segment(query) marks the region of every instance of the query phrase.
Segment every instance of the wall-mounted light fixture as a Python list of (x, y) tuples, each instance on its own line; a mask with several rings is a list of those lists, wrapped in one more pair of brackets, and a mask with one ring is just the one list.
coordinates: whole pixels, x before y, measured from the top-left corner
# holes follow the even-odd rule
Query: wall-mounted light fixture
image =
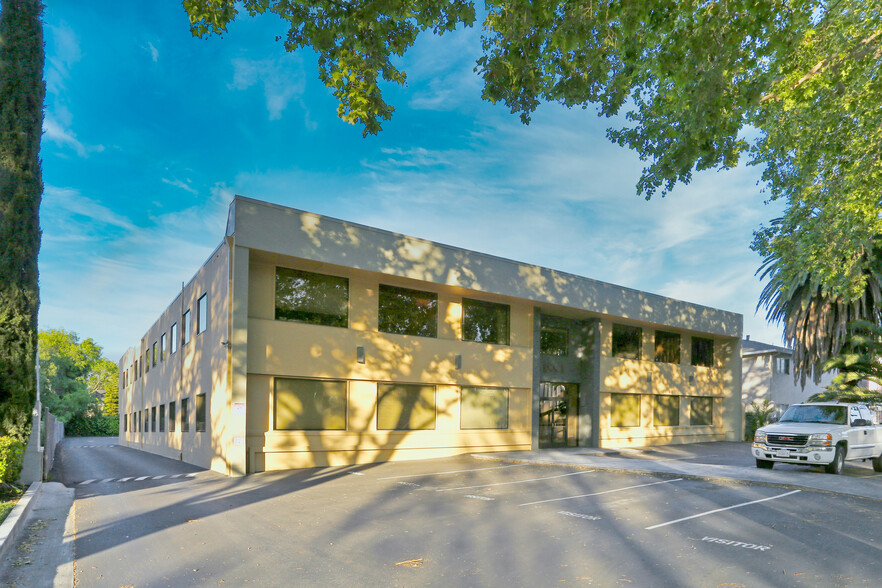
[(356, 351), (357, 358), (357, 362), (361, 364), (364, 364), (366, 360), (365, 355), (365, 348), (362, 346), (357, 346)]
[(462, 355), (456, 355), (455, 358), (455, 369), (459, 370), (462, 369)]

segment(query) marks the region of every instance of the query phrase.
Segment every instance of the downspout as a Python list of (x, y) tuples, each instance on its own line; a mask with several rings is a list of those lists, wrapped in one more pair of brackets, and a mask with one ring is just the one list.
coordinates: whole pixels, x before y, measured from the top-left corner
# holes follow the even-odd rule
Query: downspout
[[(184, 361), (183, 330), (184, 326), (183, 322), (185, 282), (182, 279), (180, 299), (180, 309), (179, 316), (181, 320), (181, 329), (178, 335), (177, 345), (179, 350), (179, 362), (180, 366), (179, 373), (179, 389), (180, 397), (177, 404), (178, 408), (178, 412), (176, 415), (176, 419), (180, 420), (179, 416), (181, 407), (180, 404), (184, 394), (184, 377), (183, 379)], [(183, 425), (175, 428), (180, 430), (180, 445), (179, 460), (183, 462), (183, 444), (184, 436)], [(188, 419), (189, 422), (189, 414)]]

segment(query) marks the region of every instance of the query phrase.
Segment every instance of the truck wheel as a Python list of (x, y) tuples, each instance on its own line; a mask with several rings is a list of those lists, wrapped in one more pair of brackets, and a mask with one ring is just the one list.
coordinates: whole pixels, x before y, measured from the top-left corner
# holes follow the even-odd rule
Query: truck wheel
[(761, 459), (756, 459), (756, 467), (762, 469), (772, 469), (775, 462)]
[(880, 454), (880, 455), (872, 459), (873, 468), (875, 472), (882, 472), (882, 454)]
[(844, 465), (845, 455), (845, 449), (840, 445), (836, 447), (833, 461), (825, 466), (825, 472), (833, 474), (840, 474)]

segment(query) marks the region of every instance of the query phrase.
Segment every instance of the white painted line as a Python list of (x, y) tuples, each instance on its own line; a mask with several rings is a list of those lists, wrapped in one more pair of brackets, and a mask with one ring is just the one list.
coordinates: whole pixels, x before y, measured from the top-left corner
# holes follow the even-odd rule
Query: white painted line
[(594, 472), (596, 470), (589, 470), (585, 471), (575, 472), (553, 476), (516, 481), (488, 484), (453, 488), (439, 489), (435, 492), (441, 492), (458, 490), (487, 487), (518, 484), (540, 481), (559, 478), (576, 475), (580, 475)]
[(400, 479), (403, 478), (420, 477), (431, 476), (446, 475), (479, 471), (502, 469), (516, 467), (523, 467), (530, 464), (516, 464), (512, 465), (500, 466), (451, 471), (416, 474), (378, 478), (378, 480)]
[(405, 482), (401, 481), (403, 482), (398, 482), (398, 486), (399, 485), (410, 487), (419, 487), (422, 485), (411, 482)]
[(84, 485), (92, 483), (96, 481), (96, 479), (88, 479), (90, 480), (86, 480), (80, 483), (80, 485)]
[(800, 490), (795, 490), (790, 492), (779, 495), (739, 504), (728, 507), (717, 509), (683, 518), (651, 526), (644, 529), (649, 530), (701, 517), (712, 514), (763, 502), (788, 496), (800, 492)]
[(188, 475), (187, 473), (185, 477), (191, 478), (196, 476), (198, 474), (196, 473), (189, 473)]
[(149, 478), (149, 476), (143, 476), (135, 479), (134, 481), (141, 481), (145, 480)]
[(559, 511), (558, 514), (588, 520), (601, 520), (601, 517), (592, 515), (587, 515), (585, 514), (566, 511)]
[(477, 495), (473, 495), (469, 494), (464, 496), (467, 498), (480, 500), (487, 501), (492, 501), (496, 500), (495, 498)]
[(118, 482), (126, 482), (133, 479), (133, 477), (126, 477), (118, 480)]
[(364, 476), (365, 474), (361, 472), (347, 472), (351, 475)]
[(151, 478), (154, 480), (158, 480), (166, 477), (166, 475), (158, 475), (160, 476), (155, 476)]
[(184, 475), (185, 474), (175, 474), (168, 477), (175, 479), (173, 478), (178, 478)]
[(108, 478), (100, 481), (100, 483), (108, 483), (115, 480), (115, 478)]
[(683, 480), (678, 478), (679, 479), (668, 480), (620, 488), (601, 492), (579, 495), (531, 502), (518, 505), (520, 506), (527, 506), (558, 501), (594, 496), (611, 493), (632, 489), (679, 481)]

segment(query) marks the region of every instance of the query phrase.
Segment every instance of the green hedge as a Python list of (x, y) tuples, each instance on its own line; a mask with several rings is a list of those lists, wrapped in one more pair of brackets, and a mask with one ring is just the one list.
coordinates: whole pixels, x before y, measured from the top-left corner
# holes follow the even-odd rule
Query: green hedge
[(25, 448), (25, 444), (12, 437), (4, 436), (0, 438), (0, 481), (11, 484), (16, 482), (20, 476), (23, 463), (23, 459)]
[(118, 416), (112, 416), (96, 415), (92, 416), (74, 415), (65, 425), (65, 436), (74, 437), (111, 436), (117, 436), (119, 431), (119, 423)]

